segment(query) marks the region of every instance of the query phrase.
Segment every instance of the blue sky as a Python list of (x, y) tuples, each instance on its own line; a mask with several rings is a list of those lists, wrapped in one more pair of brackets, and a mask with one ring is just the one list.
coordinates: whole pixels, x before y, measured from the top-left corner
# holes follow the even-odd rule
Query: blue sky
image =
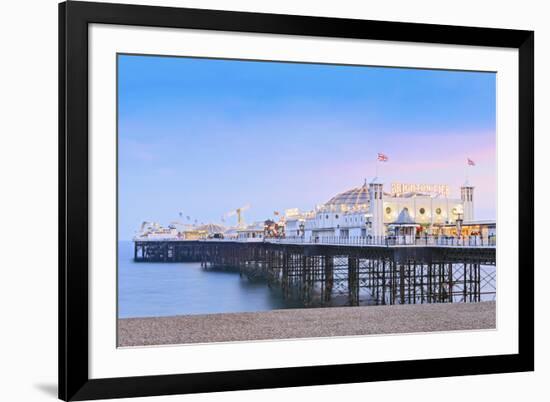
[(167, 224), (177, 219), (179, 211), (199, 222), (218, 222), (224, 213), (248, 203), (252, 206), (245, 216), (247, 222), (272, 217), (273, 212), (295, 207), (306, 210), (326, 201), (337, 193), (360, 185), (375, 175), (376, 152), (384, 152), (391, 159), (380, 167), (379, 172), (389, 192), (391, 181), (450, 184), (453, 196), (459, 197), (459, 186), (465, 180), (466, 158), (470, 156), (477, 164), (469, 171), (469, 179), (476, 187), (476, 219), (493, 219), (496, 215), (496, 75), (492, 73), (286, 63), (124, 55), (119, 55), (118, 87), (119, 105), (119, 239), (130, 239), (144, 219)]

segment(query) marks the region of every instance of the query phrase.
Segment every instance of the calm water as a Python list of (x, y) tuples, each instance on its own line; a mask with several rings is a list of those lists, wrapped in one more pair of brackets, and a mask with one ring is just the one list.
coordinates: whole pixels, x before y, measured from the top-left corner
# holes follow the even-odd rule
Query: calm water
[(118, 268), (119, 282), (119, 318), (218, 313), (263, 311), (295, 307), (300, 306), (283, 300), (280, 292), (275, 289), (269, 289), (265, 282), (252, 282), (234, 272), (203, 271), (198, 263), (133, 263), (133, 242), (119, 242), (119, 264)]

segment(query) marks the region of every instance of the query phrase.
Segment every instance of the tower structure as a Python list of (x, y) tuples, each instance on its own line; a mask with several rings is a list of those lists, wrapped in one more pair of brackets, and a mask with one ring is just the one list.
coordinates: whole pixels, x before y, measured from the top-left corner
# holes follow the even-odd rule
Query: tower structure
[(383, 182), (377, 177), (370, 182), (369, 187), (369, 208), (372, 215), (371, 221), (372, 223), (372, 235), (378, 240), (382, 238), (385, 234), (385, 229), (383, 221)]
[(467, 180), (461, 187), (461, 199), (463, 203), (463, 217), (464, 221), (474, 221), (474, 187)]

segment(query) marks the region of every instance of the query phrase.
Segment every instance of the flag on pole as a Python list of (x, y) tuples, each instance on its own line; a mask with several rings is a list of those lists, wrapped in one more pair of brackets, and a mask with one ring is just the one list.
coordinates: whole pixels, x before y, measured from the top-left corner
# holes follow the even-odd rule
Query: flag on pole
[(388, 157), (388, 156), (382, 153), (378, 153), (377, 156), (377, 160), (383, 162), (387, 162), (389, 158)]
[(475, 163), (472, 159), (468, 158), (467, 159), (468, 166), (475, 166)]
[(383, 152), (378, 152), (378, 158), (377, 158), (379, 162), (387, 162), (389, 158), (388, 159), (388, 155), (381, 153)]

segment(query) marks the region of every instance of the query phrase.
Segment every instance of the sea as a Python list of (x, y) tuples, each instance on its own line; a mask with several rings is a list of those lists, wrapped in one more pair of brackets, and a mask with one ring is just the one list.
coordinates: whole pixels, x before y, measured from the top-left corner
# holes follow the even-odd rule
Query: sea
[(146, 317), (241, 312), (254, 312), (303, 307), (298, 302), (285, 300), (279, 289), (268, 287), (264, 280), (251, 281), (244, 277), (240, 278), (239, 272), (203, 270), (198, 263), (137, 263), (133, 261), (133, 241), (121, 241), (119, 245), (118, 258), (118, 318)]

